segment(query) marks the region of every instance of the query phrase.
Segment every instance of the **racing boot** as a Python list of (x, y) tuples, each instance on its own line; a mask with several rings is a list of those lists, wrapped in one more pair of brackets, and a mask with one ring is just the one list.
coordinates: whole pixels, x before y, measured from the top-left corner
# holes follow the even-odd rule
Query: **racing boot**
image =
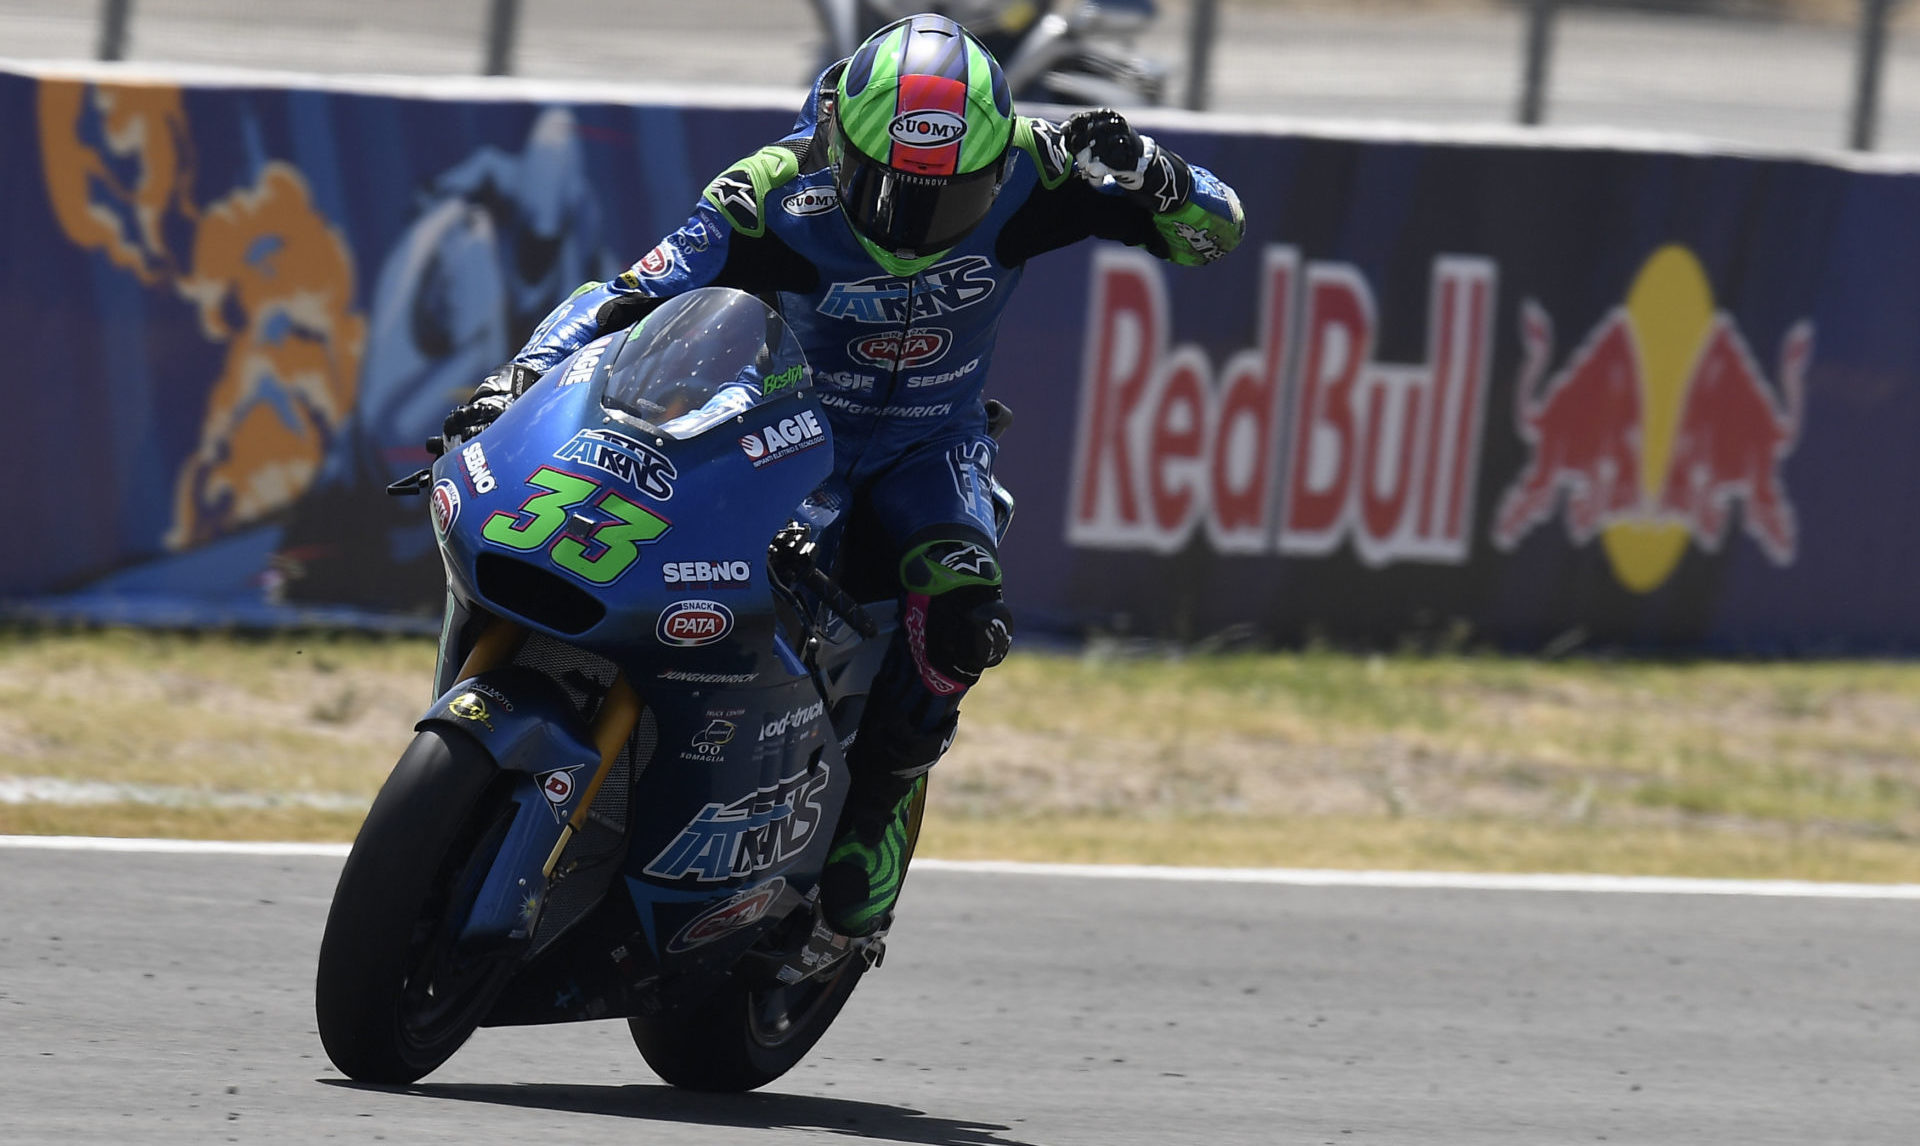
[[(870, 792), (852, 792), (821, 877), (821, 905), (827, 925), (842, 934), (859, 937), (872, 934), (888, 919), (900, 892), (909, 863), (915, 834), (915, 807), (926, 783), (924, 774), (900, 785), (868, 785)], [(852, 806), (855, 795), (861, 796), (861, 806)]]
[(924, 790), (925, 774), (950, 746), (957, 724), (958, 710), (948, 705), (914, 704), (911, 712), (888, 700), (898, 694), (883, 687), (872, 696), (846, 759), (851, 784), (820, 882), (821, 904), (826, 922), (843, 935), (869, 936), (887, 920), (903, 882), (918, 826), (913, 820), (917, 796)]

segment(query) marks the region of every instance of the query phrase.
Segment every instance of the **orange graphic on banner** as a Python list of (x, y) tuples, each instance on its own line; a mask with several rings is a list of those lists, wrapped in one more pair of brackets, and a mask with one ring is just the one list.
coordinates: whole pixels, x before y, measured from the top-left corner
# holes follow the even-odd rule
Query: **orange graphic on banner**
[(168, 289), (197, 307), (204, 337), (227, 346), (225, 364), (209, 389), (199, 445), (177, 474), (175, 518), (165, 540), (170, 549), (189, 548), (260, 520), (294, 503), (308, 489), (335, 434), (353, 408), (367, 321), (356, 305), (353, 255), (342, 234), (318, 212), (303, 174), (288, 162), (263, 163), (250, 187), (237, 188), (201, 207), (195, 205), (193, 155), (180, 90), (170, 86), (95, 84), (48, 80), (39, 85), (38, 113), (45, 180), (55, 217), (69, 240), (158, 289)]

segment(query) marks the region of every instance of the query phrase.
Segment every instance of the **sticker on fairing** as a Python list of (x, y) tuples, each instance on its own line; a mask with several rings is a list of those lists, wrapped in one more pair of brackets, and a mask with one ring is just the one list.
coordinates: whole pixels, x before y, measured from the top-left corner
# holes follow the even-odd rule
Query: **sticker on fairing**
[(742, 451), (756, 469), (822, 444), (827, 440), (825, 431), (813, 410), (806, 410), (796, 415), (742, 436), (738, 441)]
[(830, 777), (830, 768), (823, 763), (815, 770), (805, 770), (727, 803), (707, 803), (669, 844), (647, 864), (644, 874), (668, 881), (691, 877), (699, 882), (719, 882), (748, 876), (797, 856), (813, 840), (824, 822), (822, 802)]
[(656, 500), (667, 501), (672, 499), (677, 471), (670, 459), (650, 445), (626, 434), (599, 427), (589, 427), (579, 431), (553, 455), (557, 460), (577, 462), (622, 479)]
[(577, 793), (576, 774), (586, 765), (575, 765), (536, 774), (535, 780), (557, 822), (564, 822), (566, 818), (565, 809)]
[(728, 607), (718, 601), (692, 599), (679, 602), (661, 613), (657, 624), (656, 637), (663, 644), (679, 647), (703, 646), (721, 641), (733, 630), (734, 618)]
[(436, 533), (444, 537), (458, 518), (462, 504), (458, 485), (450, 479), (442, 478), (434, 484), (430, 498), (431, 516)]
[(668, 953), (681, 953), (732, 934), (759, 921), (779, 898), (786, 885), (785, 877), (776, 877), (766, 883), (742, 892), (695, 918), (670, 940), (667, 946)]

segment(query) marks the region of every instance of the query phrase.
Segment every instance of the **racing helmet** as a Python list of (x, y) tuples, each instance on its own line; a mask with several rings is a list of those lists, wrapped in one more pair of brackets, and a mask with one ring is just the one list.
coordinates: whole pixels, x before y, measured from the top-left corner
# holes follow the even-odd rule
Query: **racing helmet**
[(985, 219), (1006, 176), (1014, 123), (1011, 91), (997, 62), (979, 41), (948, 17), (922, 14), (896, 21), (873, 34), (852, 55), (835, 85), (833, 113), (826, 117), (828, 155), (841, 210), (859, 241), (885, 270), (906, 278), (933, 264)]

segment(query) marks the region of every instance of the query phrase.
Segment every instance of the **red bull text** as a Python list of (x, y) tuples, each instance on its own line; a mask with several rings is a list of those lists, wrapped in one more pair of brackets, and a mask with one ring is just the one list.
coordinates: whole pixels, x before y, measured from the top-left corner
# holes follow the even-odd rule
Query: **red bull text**
[(1160, 266), (1144, 253), (1101, 250), (1095, 256), (1067, 526), (1070, 544), (1095, 548), (1176, 552), (1200, 529), (1218, 553), (1325, 555), (1350, 540), (1360, 558), (1373, 567), (1401, 561), (1464, 563), (1470, 555), (1475, 494), (1496, 307), (1497, 268), (1486, 258), (1443, 254), (1433, 261), (1424, 362), (1384, 363), (1373, 356), (1380, 323), (1373, 290), (1358, 268), (1341, 262), (1302, 262), (1297, 248), (1275, 245), (1264, 252), (1257, 345), (1233, 356), (1217, 371), (1199, 346), (1171, 345), (1170, 312)]

